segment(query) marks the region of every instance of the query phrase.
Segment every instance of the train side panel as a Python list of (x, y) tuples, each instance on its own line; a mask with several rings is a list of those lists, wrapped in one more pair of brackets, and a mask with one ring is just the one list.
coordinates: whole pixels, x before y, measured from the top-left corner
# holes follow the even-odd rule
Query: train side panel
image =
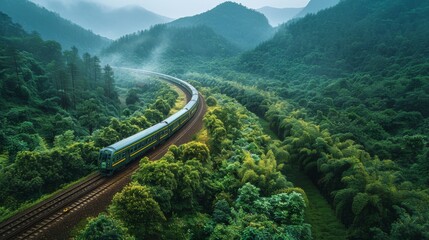
[(142, 71), (146, 74), (164, 79), (180, 85), (190, 93), (192, 97), (190, 101), (186, 104), (184, 108), (161, 122), (151, 127), (100, 150), (99, 163), (100, 172), (105, 175), (111, 175), (115, 171), (130, 162), (140, 157), (150, 149), (156, 146), (167, 139), (187, 123), (195, 113), (198, 107), (199, 97), (198, 91), (191, 85), (179, 79), (166, 75), (152, 72)]

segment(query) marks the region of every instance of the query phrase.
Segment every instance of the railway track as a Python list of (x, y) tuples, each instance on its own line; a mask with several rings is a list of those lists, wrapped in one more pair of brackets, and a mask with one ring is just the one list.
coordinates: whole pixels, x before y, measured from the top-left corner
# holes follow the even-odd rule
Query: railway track
[[(123, 187), (124, 183), (128, 183), (133, 172), (138, 169), (138, 161), (134, 161), (121, 171), (111, 177), (104, 177), (97, 173), (92, 174), (82, 181), (25, 211), (0, 224), (0, 239), (52, 239), (53, 235), (58, 236), (57, 233), (53, 234), (49, 234), (52, 225), (60, 226), (60, 224), (54, 224), (62, 221), (66, 221), (67, 217), (89, 203), (94, 204), (100, 196), (105, 196), (106, 192), (112, 191), (111, 189), (119, 190)], [(160, 158), (167, 152), (170, 145), (174, 144), (179, 145), (191, 140), (190, 136), (198, 131), (202, 126), (202, 118), (206, 109), (204, 100), (200, 95), (200, 103), (196, 113), (183, 128), (154, 150), (150, 151), (147, 155), (151, 160), (156, 160)], [(68, 233), (57, 239), (65, 239)], [(187, 93), (187, 100), (191, 99)], [(81, 215), (82, 220), (86, 215)], [(114, 194), (107, 194), (112, 197)], [(80, 221), (73, 221), (76, 224)]]
[(52, 212), (61, 210), (64, 205), (65, 204), (76, 199), (77, 199), (87, 192), (97, 187), (104, 179), (100, 174), (96, 173), (91, 175), (81, 182), (69, 188), (47, 200), (38, 204), (24, 212), (0, 224), (0, 239), (14, 239), (20, 233), (22, 233), (23, 229), (27, 229), (32, 226), (36, 224), (39, 220), (44, 218), (48, 216)]

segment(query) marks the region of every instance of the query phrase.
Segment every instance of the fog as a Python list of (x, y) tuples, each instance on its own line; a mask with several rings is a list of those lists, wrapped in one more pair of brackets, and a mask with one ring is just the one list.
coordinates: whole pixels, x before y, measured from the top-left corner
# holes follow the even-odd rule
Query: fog
[[(194, 15), (208, 10), (225, 1), (222, 0), (183, 0), (179, 1), (163, 0), (86, 0), (86, 1), (100, 4), (115, 8), (131, 5), (138, 5), (156, 13), (171, 18), (177, 18)], [(304, 7), (310, 0), (238, 0), (234, 2), (240, 3), (250, 8), (258, 9), (265, 6), (269, 6), (279, 8), (289, 8)], [(30, 0), (48, 8), (53, 5), (57, 4), (61, 2), (67, 5), (74, 4), (79, 1), (73, 0)]]

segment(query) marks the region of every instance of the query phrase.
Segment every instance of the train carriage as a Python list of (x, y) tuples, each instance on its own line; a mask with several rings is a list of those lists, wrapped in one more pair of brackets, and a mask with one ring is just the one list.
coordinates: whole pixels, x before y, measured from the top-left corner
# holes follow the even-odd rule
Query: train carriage
[(111, 175), (118, 169), (124, 166), (128, 163), (140, 157), (150, 149), (156, 146), (167, 139), (182, 127), (195, 114), (198, 106), (199, 95), (196, 89), (191, 85), (179, 79), (163, 74), (145, 71), (141, 71), (146, 74), (164, 79), (179, 85), (191, 94), (191, 99), (185, 106), (185, 107), (161, 122), (134, 135), (122, 140), (100, 150), (99, 159), (99, 164), (100, 172), (104, 175)]

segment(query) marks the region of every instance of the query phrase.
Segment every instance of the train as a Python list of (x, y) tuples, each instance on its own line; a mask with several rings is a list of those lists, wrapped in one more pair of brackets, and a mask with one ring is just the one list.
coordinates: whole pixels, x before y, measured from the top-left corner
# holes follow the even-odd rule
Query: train
[(180, 110), (166, 119), (148, 128), (133, 135), (101, 149), (99, 153), (99, 170), (102, 175), (109, 176), (119, 169), (125, 166), (130, 162), (142, 157), (147, 151), (155, 147), (166, 140), (188, 122), (196, 113), (199, 103), (199, 93), (193, 86), (186, 82), (177, 78), (165, 74), (142, 70), (132, 69), (130, 70), (138, 71), (146, 75), (159, 78), (173, 83), (179, 86), (190, 94), (191, 98), (189, 102)]

